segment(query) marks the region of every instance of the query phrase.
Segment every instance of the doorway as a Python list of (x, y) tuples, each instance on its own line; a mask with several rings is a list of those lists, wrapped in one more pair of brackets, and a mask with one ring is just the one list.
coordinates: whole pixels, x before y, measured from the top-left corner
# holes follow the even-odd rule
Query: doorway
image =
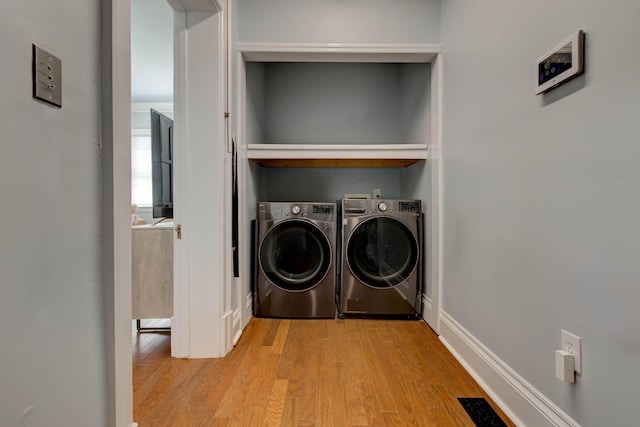
[(173, 314), (173, 250), (172, 135), (174, 84), (173, 29), (174, 10), (168, 3), (155, 0), (131, 0), (131, 158), (132, 244), (132, 329), (135, 346), (140, 344), (140, 333), (167, 333), (170, 329), (171, 318)]

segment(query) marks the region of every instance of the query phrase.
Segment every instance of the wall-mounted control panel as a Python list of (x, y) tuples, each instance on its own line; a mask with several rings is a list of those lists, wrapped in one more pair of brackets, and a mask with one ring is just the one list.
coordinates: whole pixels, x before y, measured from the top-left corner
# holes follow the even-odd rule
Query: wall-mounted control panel
[(580, 30), (538, 59), (535, 63), (536, 80), (535, 93), (539, 94), (547, 92), (556, 87), (583, 73), (584, 71), (584, 32)]
[(32, 74), (33, 90), (33, 98), (40, 100), (58, 107), (62, 107), (62, 92), (61, 88), (62, 78), (61, 60), (50, 53), (38, 47), (34, 44), (32, 48), (33, 52)]

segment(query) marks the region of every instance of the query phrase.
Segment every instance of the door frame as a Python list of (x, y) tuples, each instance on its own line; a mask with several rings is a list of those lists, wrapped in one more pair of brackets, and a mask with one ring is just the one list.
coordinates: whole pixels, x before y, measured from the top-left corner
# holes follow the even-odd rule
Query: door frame
[[(106, 424), (110, 426), (134, 426), (131, 348), (131, 235), (130, 220), (131, 198), (131, 6), (131, 0), (108, 0), (101, 3), (102, 36), (101, 41), (103, 55), (100, 59), (102, 95), (102, 126), (100, 130), (103, 144), (102, 200), (103, 270), (105, 334), (106, 394)], [(221, 194), (223, 208), (215, 213), (222, 217), (214, 219), (220, 236), (212, 244), (224, 260), (219, 272), (206, 283), (193, 287), (187, 282), (192, 278), (186, 266), (190, 266), (196, 247), (181, 251), (175, 261), (185, 274), (176, 277), (179, 283), (186, 278), (186, 290), (191, 302), (198, 302), (198, 289), (207, 289), (221, 308), (220, 316), (213, 315), (211, 324), (196, 325), (203, 334), (192, 338), (193, 331), (187, 328), (181, 329), (180, 318), (207, 311), (207, 306), (178, 305), (178, 326), (171, 337), (176, 336), (177, 346), (188, 346), (190, 357), (222, 357), (230, 348), (229, 327), (231, 316), (225, 316), (224, 309), (230, 306), (228, 295), (231, 282), (228, 278), (228, 255), (225, 249), (229, 243), (223, 225), (228, 218), (224, 202), (229, 196), (230, 189), (225, 180), (218, 180), (224, 189)], [(221, 11), (221, 3), (216, 0), (187, 1), (173, 0), (169, 4), (183, 6), (179, 13), (188, 15), (194, 6), (197, 14), (208, 13), (212, 15)], [(223, 154), (211, 168), (219, 173), (228, 169), (228, 159)], [(221, 144), (224, 148), (224, 120), (222, 116), (214, 121), (218, 129), (215, 135), (222, 136)], [(225, 87), (223, 60), (218, 66), (223, 70), (213, 84), (219, 90)], [(187, 100), (178, 116), (184, 121), (189, 104)], [(203, 77), (193, 76), (191, 84), (196, 86)], [(193, 348), (199, 340), (203, 344), (194, 355)], [(181, 324), (194, 325), (190, 318)], [(224, 29), (222, 25), (217, 36), (222, 37)], [(211, 111), (207, 110), (200, 113), (207, 116)], [(183, 133), (189, 127), (183, 124)], [(189, 200), (188, 194), (182, 196)]]

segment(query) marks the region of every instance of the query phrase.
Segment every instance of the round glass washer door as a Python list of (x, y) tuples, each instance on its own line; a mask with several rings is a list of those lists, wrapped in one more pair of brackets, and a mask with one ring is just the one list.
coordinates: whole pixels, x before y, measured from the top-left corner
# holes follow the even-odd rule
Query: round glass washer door
[(331, 248), (328, 240), (320, 228), (306, 221), (291, 220), (281, 222), (269, 230), (263, 238), (259, 251), (259, 260), (261, 269), (270, 281), (276, 286), (284, 290), (298, 292), (309, 290), (322, 281), (329, 271), (332, 257)]
[(415, 270), (418, 260), (419, 252), (418, 243), (408, 227), (400, 221), (392, 218), (384, 217), (378, 217), (364, 221), (355, 228), (348, 239), (346, 253), (348, 265), (353, 275), (363, 283), (369, 286), (380, 289), (393, 287), (403, 282)]

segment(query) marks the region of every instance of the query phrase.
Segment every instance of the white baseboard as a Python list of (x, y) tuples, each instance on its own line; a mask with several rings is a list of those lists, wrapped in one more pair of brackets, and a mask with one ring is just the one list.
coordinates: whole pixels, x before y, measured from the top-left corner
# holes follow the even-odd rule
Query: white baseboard
[(233, 328), (234, 330), (239, 327), (241, 320), (241, 309), (239, 306), (233, 313)]
[(552, 402), (488, 349), (449, 315), (445, 311), (440, 311), (440, 339), (449, 350), (486, 392), (515, 424), (519, 426), (535, 426), (580, 427), (577, 423)]
[(252, 313), (253, 301), (253, 295), (250, 291), (246, 296), (246, 300), (245, 305), (246, 308), (248, 313)]
[(222, 319), (224, 326), (225, 330), (224, 337), (224, 352), (222, 356), (226, 355), (232, 348), (234, 344), (232, 339), (233, 333), (234, 317), (234, 313), (230, 310), (223, 314)]
[(422, 294), (422, 318), (428, 323), (431, 318), (432, 312), (432, 304), (431, 300), (426, 294)]
[(131, 425), (131, 427), (138, 427), (138, 423), (133, 422)]
[(246, 295), (245, 305), (245, 309), (243, 313), (243, 317), (242, 322), (243, 320), (242, 328), (244, 329), (253, 315), (253, 294), (254, 293), (250, 292)]
[(237, 343), (242, 333), (242, 329), (241, 320), (242, 316), (241, 307), (239, 307), (233, 312), (232, 319), (232, 327), (233, 335), (232, 344), (234, 347)]

